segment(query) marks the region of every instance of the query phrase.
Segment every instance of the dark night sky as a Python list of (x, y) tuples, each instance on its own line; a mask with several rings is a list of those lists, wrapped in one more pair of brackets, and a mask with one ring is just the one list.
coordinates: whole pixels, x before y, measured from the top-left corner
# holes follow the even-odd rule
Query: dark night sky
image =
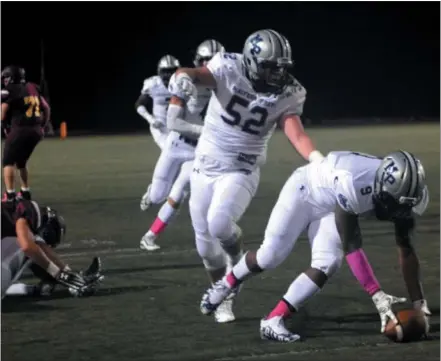
[(71, 128), (115, 127), (145, 128), (145, 121), (136, 114), (134, 105), (145, 77), (155, 74), (157, 60), (167, 52), (178, 57), (184, 65), (191, 65), (195, 47), (204, 39), (212, 37), (222, 42), (229, 52), (241, 52), (244, 41), (251, 32), (263, 28), (272, 28), (286, 35), (291, 42), (295, 63), (294, 74), (308, 90), (305, 115), (311, 118), (324, 118), (362, 116), (399, 116), (416, 115), (439, 116), (440, 42), (440, 2), (305, 3), (289, 2), (270, 3), (236, 2), (215, 3), (209, 2), (178, 3), (164, 2), (112, 2), (42, 3), (2, 2), (1, 16), (2, 66), (14, 63), (25, 66), (29, 79), (38, 83), (40, 78), (40, 40), (44, 39), (46, 50), (46, 72), (55, 124), (67, 119)]

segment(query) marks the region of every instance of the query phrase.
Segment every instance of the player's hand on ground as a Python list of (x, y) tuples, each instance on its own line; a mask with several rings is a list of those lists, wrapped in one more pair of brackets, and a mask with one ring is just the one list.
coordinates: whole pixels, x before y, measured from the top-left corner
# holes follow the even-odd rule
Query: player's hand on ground
[(104, 275), (102, 275), (101, 266), (101, 261), (99, 257), (94, 257), (94, 258), (89, 266), (85, 271), (81, 271), (80, 274), (84, 279), (86, 283), (84, 287), (80, 290), (76, 289), (69, 289), (70, 293), (74, 296), (79, 297), (90, 296), (94, 294), (97, 290), (101, 282), (104, 278)]
[(394, 295), (389, 295), (380, 290), (371, 297), (379, 313), (381, 321), (381, 332), (383, 333), (385, 329), (388, 320), (390, 319), (397, 323), (399, 323), (392, 309), (392, 305), (400, 303), (406, 302), (406, 298), (398, 297), (392, 296)]
[(73, 289), (79, 292), (85, 287), (86, 287), (87, 283), (83, 276), (80, 274), (67, 269), (60, 271), (56, 278), (56, 281), (61, 284), (68, 288), (69, 290)]

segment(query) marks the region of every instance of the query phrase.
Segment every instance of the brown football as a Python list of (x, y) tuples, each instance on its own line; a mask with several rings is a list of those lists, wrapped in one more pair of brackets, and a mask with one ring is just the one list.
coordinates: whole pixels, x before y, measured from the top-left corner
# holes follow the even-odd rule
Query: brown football
[(384, 334), (391, 340), (395, 342), (406, 342), (417, 341), (421, 339), (423, 335), (427, 334), (429, 330), (428, 320), (424, 313), (420, 311), (411, 309), (399, 311), (395, 314), (398, 320), (398, 324), (395, 324), (391, 319), (386, 326)]

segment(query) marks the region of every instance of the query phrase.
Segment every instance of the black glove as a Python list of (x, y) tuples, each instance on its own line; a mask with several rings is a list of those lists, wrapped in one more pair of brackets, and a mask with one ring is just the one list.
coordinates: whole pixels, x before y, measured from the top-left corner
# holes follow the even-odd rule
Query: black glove
[(85, 285), (81, 289), (70, 287), (69, 291), (73, 296), (78, 297), (90, 296), (94, 294), (97, 290), (100, 282), (105, 278), (101, 273), (101, 262), (99, 257), (94, 257), (91, 264), (89, 266), (85, 271), (82, 271), (78, 274), (85, 280)]
[(60, 272), (55, 279), (59, 283), (70, 289), (72, 289), (78, 292), (80, 292), (87, 286), (87, 282), (81, 274), (68, 270), (65, 269)]
[(87, 285), (83, 291), (83, 295), (90, 295), (96, 292), (98, 285), (104, 278), (101, 272), (101, 261), (99, 257), (94, 257), (92, 262), (86, 270), (79, 273), (83, 276), (87, 283)]

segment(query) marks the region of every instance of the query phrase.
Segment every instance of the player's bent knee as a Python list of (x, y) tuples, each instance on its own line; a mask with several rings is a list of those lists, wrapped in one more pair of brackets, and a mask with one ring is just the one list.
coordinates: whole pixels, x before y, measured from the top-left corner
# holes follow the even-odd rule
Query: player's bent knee
[(225, 255), (222, 249), (217, 241), (210, 238), (208, 234), (200, 234), (196, 236), (196, 246), (198, 253), (202, 260), (204, 265), (207, 270), (216, 270), (226, 266), (226, 262)]
[(169, 193), (170, 187), (169, 183), (159, 180), (153, 180), (150, 191), (150, 196), (149, 194), (150, 201), (154, 204), (158, 204), (162, 203), (166, 200)]
[(313, 253), (311, 263), (311, 267), (319, 270), (326, 274), (328, 278), (332, 276), (341, 266), (343, 259), (343, 252), (340, 251), (336, 252), (321, 252)]
[(225, 212), (218, 212), (213, 215), (208, 217), (207, 222), (208, 220), (208, 229), (211, 236), (218, 239), (223, 240), (227, 240), (232, 237), (233, 225), (233, 221), (232, 217)]
[(209, 256), (211, 257), (202, 258), (202, 261), (206, 270), (210, 271), (214, 271), (225, 267), (226, 265), (225, 255), (222, 253), (218, 254)]
[(280, 265), (286, 258), (288, 254), (284, 252), (284, 250), (279, 248), (271, 247), (266, 245), (262, 245), (257, 251), (256, 258), (258, 266), (262, 269), (273, 269)]

